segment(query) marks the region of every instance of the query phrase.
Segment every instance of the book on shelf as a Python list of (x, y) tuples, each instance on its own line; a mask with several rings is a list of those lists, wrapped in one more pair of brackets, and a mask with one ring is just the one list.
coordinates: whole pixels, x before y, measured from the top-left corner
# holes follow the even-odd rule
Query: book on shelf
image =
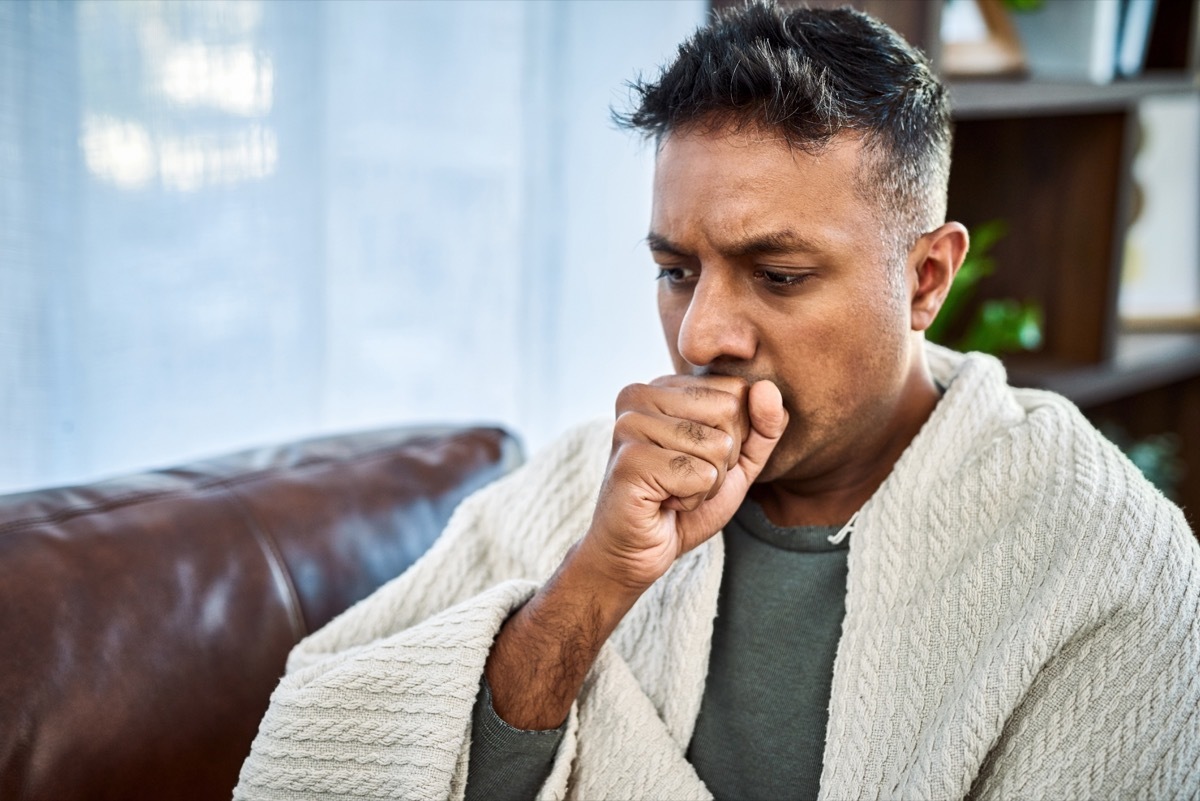
[(1116, 74), (1117, 49), (1122, 7), (1121, 0), (1046, 0), (1040, 7), (1012, 15), (1025, 51), (1031, 74), (1040, 77), (1071, 80), (1086, 80), (1096, 83), (1110, 83)]
[(1125, 78), (1135, 77), (1141, 74), (1145, 65), (1147, 50), (1153, 27), (1157, 4), (1157, 0), (1121, 0), (1116, 57), (1116, 71), (1119, 76)]
[(1200, 95), (1189, 94), (1144, 98), (1138, 108), (1139, 139), (1133, 165), (1133, 197), (1131, 223), (1127, 232), (1118, 311), (1129, 328), (1162, 327), (1168, 320), (1179, 324), (1200, 318)]
[(1160, 2), (1178, 2), (1178, 0), (1045, 0), (1042, 5), (1012, 15), (1032, 75), (1053, 79), (1086, 80), (1096, 83), (1109, 83), (1115, 78), (1132, 78), (1143, 72)]

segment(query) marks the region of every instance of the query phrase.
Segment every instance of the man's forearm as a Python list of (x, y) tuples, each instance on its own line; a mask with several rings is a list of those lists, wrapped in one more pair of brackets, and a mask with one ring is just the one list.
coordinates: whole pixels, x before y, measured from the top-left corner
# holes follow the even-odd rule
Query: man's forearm
[(584, 542), (576, 545), (540, 591), (504, 624), (494, 644), (484, 670), (497, 714), (512, 727), (529, 730), (554, 729), (563, 723), (601, 647), (641, 593), (612, 585), (590, 568)]

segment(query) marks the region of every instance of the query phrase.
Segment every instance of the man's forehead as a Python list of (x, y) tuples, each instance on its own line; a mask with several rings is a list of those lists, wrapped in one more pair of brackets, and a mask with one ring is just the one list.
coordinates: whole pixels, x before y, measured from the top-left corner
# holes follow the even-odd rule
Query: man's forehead
[(846, 223), (859, 224), (867, 220), (867, 210), (859, 189), (861, 143), (856, 137), (836, 138), (815, 153), (800, 151), (778, 136), (755, 130), (681, 131), (666, 138), (656, 160), (650, 242), (661, 252), (679, 252), (702, 231), (710, 246), (731, 254), (760, 254), (827, 250), (829, 236), (839, 240)]
[(853, 188), (860, 181), (864, 164), (862, 143), (858, 137), (840, 136), (811, 150), (801, 149), (779, 136), (752, 130), (715, 131), (683, 131), (672, 134), (664, 140), (656, 155), (654, 177), (654, 193), (656, 197), (669, 192), (704, 193), (709, 196), (736, 198), (742, 195), (776, 189), (785, 193), (798, 186), (814, 186), (827, 193), (836, 194)]
[(681, 147), (700, 148), (716, 153), (749, 150), (774, 153), (781, 156), (785, 154), (797, 161), (822, 161), (831, 154), (842, 154), (857, 157), (866, 145), (866, 137), (859, 131), (847, 130), (818, 141), (797, 142), (781, 128), (754, 123), (731, 122), (724, 124), (699, 123), (684, 126), (668, 131), (657, 140), (655, 150), (656, 164), (666, 154), (677, 152)]

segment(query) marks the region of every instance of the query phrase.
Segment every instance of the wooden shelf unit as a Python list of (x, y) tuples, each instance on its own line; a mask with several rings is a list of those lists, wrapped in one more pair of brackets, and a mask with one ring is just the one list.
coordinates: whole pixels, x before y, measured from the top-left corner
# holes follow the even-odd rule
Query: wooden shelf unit
[(976, 304), (993, 297), (1038, 301), (1045, 311), (1045, 343), (1037, 354), (1004, 357), (1012, 384), (1053, 390), (1073, 400), (1095, 424), (1114, 424), (1135, 438), (1170, 432), (1179, 439), (1185, 471), (1177, 497), (1194, 530), (1200, 533), (1200, 332), (1167, 334), (1123, 333), (1117, 311), (1126, 234), (1131, 221), (1133, 157), (1138, 136), (1138, 106), (1142, 99), (1173, 95), (1200, 95), (1200, 0), (1163, 0), (1150, 46), (1145, 77), (1102, 84), (1036, 79), (949, 81), (956, 125), (948, 214), (971, 227), (995, 218), (1006, 221), (1010, 233), (993, 247), (997, 271), (982, 281)]

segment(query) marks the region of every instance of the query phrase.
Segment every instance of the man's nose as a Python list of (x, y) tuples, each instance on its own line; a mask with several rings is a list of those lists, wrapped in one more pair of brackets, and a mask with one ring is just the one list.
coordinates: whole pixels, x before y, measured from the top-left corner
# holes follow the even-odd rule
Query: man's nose
[(754, 357), (757, 343), (753, 327), (744, 314), (743, 299), (730, 278), (713, 271), (704, 271), (699, 277), (678, 333), (677, 347), (681, 357), (695, 367), (706, 367), (722, 359), (748, 361)]

